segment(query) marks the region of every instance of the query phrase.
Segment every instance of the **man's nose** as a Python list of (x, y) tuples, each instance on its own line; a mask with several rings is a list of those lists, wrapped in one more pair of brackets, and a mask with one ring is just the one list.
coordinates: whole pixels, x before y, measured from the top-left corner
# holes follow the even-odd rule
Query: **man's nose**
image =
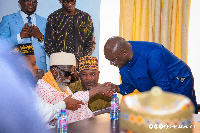
[(72, 75), (65, 77), (70, 80), (71, 80), (71, 76)]
[(39, 69), (40, 68), (36, 65), (35, 69), (38, 71)]
[(90, 74), (89, 76), (88, 74), (86, 77), (86, 80), (90, 80), (91, 78)]
[(110, 61), (110, 65), (114, 65), (115, 63)]

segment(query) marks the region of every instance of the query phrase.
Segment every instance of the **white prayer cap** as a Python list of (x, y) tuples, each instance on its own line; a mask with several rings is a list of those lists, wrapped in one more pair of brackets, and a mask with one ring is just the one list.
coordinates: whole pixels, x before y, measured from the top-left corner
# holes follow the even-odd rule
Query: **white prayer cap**
[(71, 53), (62, 52), (58, 52), (56, 53), (52, 53), (50, 56), (49, 66), (50, 66), (57, 65), (55, 66), (60, 65), (71, 65), (76, 66), (76, 60), (75, 55)]

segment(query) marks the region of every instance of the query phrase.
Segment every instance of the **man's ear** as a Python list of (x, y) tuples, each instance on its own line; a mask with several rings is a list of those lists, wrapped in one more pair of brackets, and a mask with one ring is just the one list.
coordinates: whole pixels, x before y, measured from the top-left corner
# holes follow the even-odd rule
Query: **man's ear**
[(20, 7), (21, 10), (21, 1), (19, 0), (18, 2), (18, 6)]
[(53, 76), (57, 76), (57, 69), (58, 68), (54, 67), (52, 69), (51, 67), (51, 72)]
[(123, 56), (127, 56), (128, 50), (125, 49), (122, 53)]

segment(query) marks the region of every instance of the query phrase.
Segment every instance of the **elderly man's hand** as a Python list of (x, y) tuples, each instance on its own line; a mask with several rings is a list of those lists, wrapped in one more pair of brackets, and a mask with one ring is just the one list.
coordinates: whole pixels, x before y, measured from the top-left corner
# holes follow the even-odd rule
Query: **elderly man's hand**
[(74, 111), (78, 109), (79, 108), (81, 108), (81, 103), (83, 106), (84, 103), (83, 102), (72, 98), (72, 95), (68, 96), (68, 97), (64, 99), (64, 101), (66, 104), (66, 109)]

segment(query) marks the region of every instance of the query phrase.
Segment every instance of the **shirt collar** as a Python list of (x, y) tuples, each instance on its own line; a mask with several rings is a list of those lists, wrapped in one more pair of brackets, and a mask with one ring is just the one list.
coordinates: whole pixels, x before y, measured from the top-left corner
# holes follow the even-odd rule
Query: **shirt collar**
[(135, 41), (128, 41), (132, 46), (133, 56), (131, 61), (126, 63), (126, 65), (118, 70), (122, 71), (120, 70), (125, 69), (130, 66), (133, 66), (136, 62), (139, 56), (139, 53), (135, 51), (134, 44), (135, 43), (137, 42)]
[(136, 45), (137, 45), (137, 41), (128, 41), (132, 46), (133, 56), (131, 62), (130, 60), (130, 65), (134, 65), (136, 62), (139, 56), (139, 52), (135, 50), (137, 49), (133, 46)]
[[(29, 16), (28, 15), (24, 13), (24, 12), (20, 10), (21, 15), (23, 19), (25, 19)], [(31, 15), (30, 16), (32, 19), (35, 18), (35, 13), (34, 13)]]

